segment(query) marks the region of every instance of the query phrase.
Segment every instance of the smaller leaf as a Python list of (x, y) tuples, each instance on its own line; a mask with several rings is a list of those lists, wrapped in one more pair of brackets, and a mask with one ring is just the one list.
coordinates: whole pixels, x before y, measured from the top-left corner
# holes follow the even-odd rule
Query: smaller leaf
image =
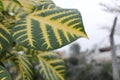
[(45, 80), (65, 80), (65, 66), (63, 60), (56, 54), (49, 52), (47, 53), (38, 54), (38, 56), (37, 56), (39, 60), (40, 74)]
[(4, 67), (0, 66), (0, 80), (12, 80), (9, 73), (8, 72)]
[(32, 69), (32, 64), (30, 63), (28, 57), (27, 59), (26, 55), (18, 54), (17, 58), (17, 62), (21, 75), (23, 79), (24, 80), (32, 80), (33, 74), (32, 70), (31, 67)]
[(4, 25), (0, 24), (0, 52), (1, 52), (6, 49), (8, 48), (11, 43), (11, 36), (10, 32)]
[(55, 3), (51, 0), (32, 0), (35, 2), (41, 5), (48, 4), (53, 4)]
[(3, 9), (4, 11), (16, 13), (21, 12), (21, 10), (23, 10), (21, 5), (20, 4), (17, 0), (0, 0), (0, 4), (1, 2), (3, 6)]
[(3, 11), (3, 5), (1, 1), (0, 2), (0, 12)]
[(35, 3), (34, 3), (30, 0), (18, 0), (18, 2), (22, 5), (24, 10), (28, 12), (32, 12), (33, 11), (35, 7)]

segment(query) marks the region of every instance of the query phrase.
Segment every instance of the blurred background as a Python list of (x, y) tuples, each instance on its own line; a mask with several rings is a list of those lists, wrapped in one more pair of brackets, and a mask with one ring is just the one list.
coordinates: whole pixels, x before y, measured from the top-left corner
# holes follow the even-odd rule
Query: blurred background
[[(86, 33), (88, 34), (89, 39), (87, 39), (81, 38), (74, 42), (66, 46), (54, 51), (58, 54), (63, 58), (66, 64), (67, 70), (67, 80), (120, 80), (119, 76), (120, 76), (120, 33), (120, 0), (53, 0), (57, 5), (63, 8), (73, 8), (78, 9), (81, 13), (83, 20), (84, 25)], [(114, 26), (115, 28), (115, 32), (113, 35), (114, 40), (114, 44), (113, 45), (109, 42), (111, 41), (110, 35), (113, 31), (112, 32)]]

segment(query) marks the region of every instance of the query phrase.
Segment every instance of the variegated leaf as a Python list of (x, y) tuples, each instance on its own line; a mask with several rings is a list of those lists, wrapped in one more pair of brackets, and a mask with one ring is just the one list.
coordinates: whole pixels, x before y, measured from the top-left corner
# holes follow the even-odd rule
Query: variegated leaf
[(32, 57), (32, 55), (36, 55), (40, 53), (40, 51), (32, 49), (25, 48), (25, 47), (18, 44), (16, 44), (15, 49), (15, 50), (19, 52), (20, 51), (22, 51), (26, 54), (30, 54)]
[(51, 0), (32, 0), (32, 1), (41, 5), (48, 4), (53, 4), (55, 3)]
[(28, 12), (32, 12), (34, 9), (36, 5), (32, 0), (18, 0), (18, 2), (22, 5), (24, 10)]
[(24, 51), (26, 54), (26, 52), (28, 49), (23, 46), (22, 46), (18, 44), (15, 45), (15, 50), (19, 52), (20, 51)]
[(5, 26), (0, 23), (0, 52), (8, 48), (11, 42), (11, 35), (9, 31), (6, 27), (3, 27)]
[(3, 5), (1, 1), (0, 2), (0, 12), (3, 11)]
[(2, 10), (9, 12), (19, 13), (23, 11), (31, 12), (37, 7), (44, 4), (55, 4), (50, 0), (0, 0), (1, 4), (0, 8), (1, 7), (2, 9), (2, 5), (4, 5), (4, 9)]
[(0, 66), (0, 80), (12, 80), (9, 73), (8, 72), (4, 67)]
[(85, 33), (82, 21), (82, 18), (80, 14), (77, 10), (73, 9), (64, 9), (58, 8), (52, 5), (44, 5), (39, 9), (41, 10), (33, 11), (35, 12), (29, 14), (25, 14), (19, 15), (19, 21), (15, 24), (13, 29), (12, 30), (13, 34), (12, 34), (15, 41), (20, 44), (28, 48), (32, 48), (33, 49), (46, 51), (47, 50), (53, 50), (59, 48), (68, 44), (72, 42), (81, 37), (87, 37), (86, 33)]
[(37, 56), (39, 60), (40, 73), (42, 77), (46, 80), (65, 80), (65, 66), (63, 60), (56, 54), (49, 52), (46, 53), (38, 54), (38, 56)]
[(27, 59), (26, 55), (22, 54), (24, 55), (20, 54), (19, 54), (17, 58), (17, 62), (21, 75), (23, 79), (24, 80), (32, 80), (33, 76), (33, 73), (31, 67), (32, 69), (32, 64), (30, 63), (28, 57)]
[(28, 12), (31, 12), (35, 10), (35, 8), (37, 8), (42, 5), (48, 4), (52, 4), (53, 5), (54, 4), (52, 0), (18, 0), (21, 5), (22, 5), (24, 10)]
[(18, 1), (16, 0), (0, 0), (0, 1), (2, 4), (4, 8), (3, 10), (8, 12), (19, 13), (21, 10), (22, 12), (22, 7)]

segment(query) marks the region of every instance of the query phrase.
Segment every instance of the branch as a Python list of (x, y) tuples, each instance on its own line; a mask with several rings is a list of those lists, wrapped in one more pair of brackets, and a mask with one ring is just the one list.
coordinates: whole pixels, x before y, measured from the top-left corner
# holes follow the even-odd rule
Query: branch
[(111, 30), (110, 37), (111, 38), (113, 38), (115, 31), (115, 29), (117, 21), (117, 15), (114, 20), (114, 22)]

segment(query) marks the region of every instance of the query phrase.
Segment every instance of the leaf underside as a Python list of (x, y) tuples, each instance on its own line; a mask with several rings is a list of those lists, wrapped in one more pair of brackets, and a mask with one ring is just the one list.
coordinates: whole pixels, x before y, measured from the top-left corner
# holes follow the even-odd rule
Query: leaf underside
[(17, 17), (19, 21), (15, 24), (13, 29), (12, 30), (13, 39), (19, 44), (20, 44), (28, 48), (32, 48), (32, 49), (45, 51), (52, 50), (59, 48), (68, 44), (72, 42), (81, 37), (87, 37), (87, 36), (84, 30), (81, 16), (79, 12), (77, 10), (73, 9), (63, 9), (59, 8), (54, 5), (48, 4), (50, 5), (47, 4), (40, 6), (39, 10), (35, 10), (35, 11), (29, 14), (22, 13), (17, 16)]
[(65, 75), (65, 66), (63, 60), (57, 55), (53, 53), (49, 52), (50, 53), (46, 53), (38, 54), (39, 63), (40, 71), (40, 75), (46, 80), (66, 80), (64, 79)]
[(0, 80), (12, 80), (9, 73), (8, 72), (4, 67), (0, 66)]

